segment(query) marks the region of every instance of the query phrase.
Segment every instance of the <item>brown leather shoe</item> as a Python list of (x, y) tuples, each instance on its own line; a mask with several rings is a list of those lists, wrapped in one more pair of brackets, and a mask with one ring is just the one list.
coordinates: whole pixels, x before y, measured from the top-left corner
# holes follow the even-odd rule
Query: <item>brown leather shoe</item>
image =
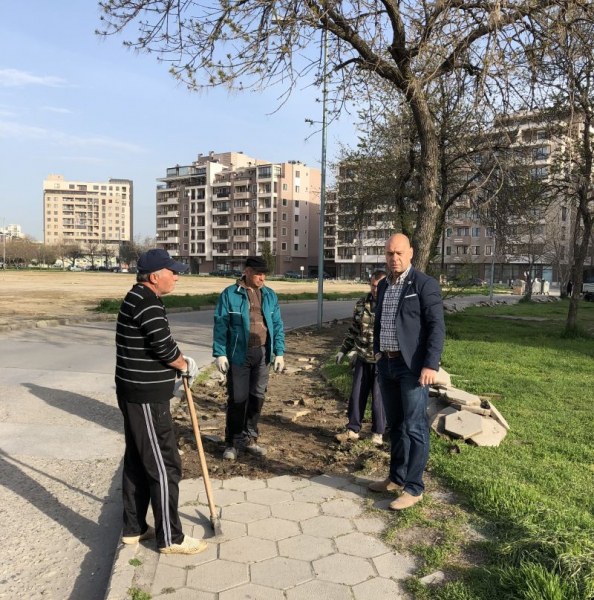
[(379, 492), (384, 493), (401, 491), (403, 486), (393, 483), (388, 477), (384, 480), (371, 482), (368, 486), (368, 489), (375, 492)]
[(389, 506), (390, 509), (395, 511), (404, 510), (409, 508), (413, 506), (422, 500), (423, 494), (418, 495), (420, 496), (413, 496), (407, 492), (403, 492), (400, 497), (393, 501)]

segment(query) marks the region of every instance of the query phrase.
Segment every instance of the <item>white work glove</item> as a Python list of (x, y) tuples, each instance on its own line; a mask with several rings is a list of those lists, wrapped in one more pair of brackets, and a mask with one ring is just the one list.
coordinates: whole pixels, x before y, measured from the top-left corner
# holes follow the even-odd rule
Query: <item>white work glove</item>
[(283, 371), (284, 367), (284, 357), (282, 356), (276, 356), (274, 360), (273, 366), (274, 372), (279, 373)]
[(340, 351), (336, 354), (335, 359), (336, 364), (340, 364), (342, 361), (345, 355), (344, 354), (342, 351)]
[(220, 373), (225, 374), (226, 374), (229, 368), (229, 362), (226, 356), (220, 356), (215, 359), (216, 366)]
[(352, 351), (348, 353), (347, 358), (348, 356), (349, 365), (352, 369), (354, 367), (357, 360), (357, 353), (356, 351)]
[(196, 363), (194, 359), (190, 357), (184, 355), (183, 357), (187, 363), (187, 371), (183, 374), (189, 378), (188, 382), (191, 386), (191, 382), (194, 380), (198, 373), (198, 368)]
[(175, 385), (174, 384), (173, 396), (177, 398), (183, 398), (185, 394), (185, 390), (183, 384), (183, 378), (179, 378), (178, 380), (177, 378)]

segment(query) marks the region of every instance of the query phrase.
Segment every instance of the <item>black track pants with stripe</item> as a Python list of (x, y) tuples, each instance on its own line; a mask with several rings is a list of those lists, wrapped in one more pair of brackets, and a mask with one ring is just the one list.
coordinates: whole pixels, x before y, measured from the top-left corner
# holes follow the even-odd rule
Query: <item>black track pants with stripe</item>
[(181, 543), (184, 537), (178, 513), (179, 482), (181, 478), (181, 461), (178, 451), (168, 402), (162, 403), (137, 403), (127, 402), (124, 398), (118, 397), (118, 404), (124, 418), (125, 440), (125, 449), (123, 473), (123, 495), (124, 515), (123, 536), (139, 535), (147, 529), (146, 517), (149, 501), (152, 507), (155, 524), (157, 545), (159, 548)]

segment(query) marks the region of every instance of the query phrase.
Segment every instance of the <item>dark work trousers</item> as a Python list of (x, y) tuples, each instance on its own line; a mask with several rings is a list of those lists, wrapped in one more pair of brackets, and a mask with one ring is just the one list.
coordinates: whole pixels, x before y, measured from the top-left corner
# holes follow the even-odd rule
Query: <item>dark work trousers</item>
[(372, 432), (384, 435), (386, 424), (386, 419), (378, 377), (375, 363), (370, 363), (365, 361), (361, 358), (357, 357), (354, 367), (351, 393), (347, 413), (349, 420), (347, 428), (357, 433), (361, 430), (361, 426), (367, 404), (370, 391), (372, 395), (372, 403), (371, 407), (372, 417)]
[(227, 446), (239, 446), (250, 439), (258, 439), (258, 424), (268, 383), (269, 373), (267, 364), (265, 346), (248, 349), (245, 362), (241, 365), (231, 363), (227, 376), (228, 399), (227, 406), (225, 439)]
[(154, 516), (157, 544), (159, 548), (182, 543), (184, 538), (178, 512), (179, 482), (181, 478), (181, 461), (178, 451), (168, 402), (160, 403), (131, 403), (118, 396), (118, 404), (124, 417), (125, 447), (123, 475), (123, 493), (124, 515), (123, 536), (131, 536), (143, 533), (147, 529), (146, 515), (150, 501)]

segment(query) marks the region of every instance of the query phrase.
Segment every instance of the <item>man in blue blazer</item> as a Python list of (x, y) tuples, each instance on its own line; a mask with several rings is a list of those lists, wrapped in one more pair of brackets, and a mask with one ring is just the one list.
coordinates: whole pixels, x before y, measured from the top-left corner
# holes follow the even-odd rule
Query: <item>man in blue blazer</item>
[(388, 276), (379, 283), (374, 330), (374, 351), (376, 355), (379, 380), (390, 434), (391, 452), (389, 476), (385, 480), (371, 483), (368, 487), (374, 492), (402, 492), (398, 498), (389, 505), (392, 510), (403, 510), (413, 506), (422, 499), (424, 487), (423, 474), (429, 456), (429, 426), (427, 416), (428, 386), (435, 382), (445, 337), (443, 305), (438, 282), (412, 267), (413, 249), (407, 236), (395, 233), (386, 243), (385, 251)]

